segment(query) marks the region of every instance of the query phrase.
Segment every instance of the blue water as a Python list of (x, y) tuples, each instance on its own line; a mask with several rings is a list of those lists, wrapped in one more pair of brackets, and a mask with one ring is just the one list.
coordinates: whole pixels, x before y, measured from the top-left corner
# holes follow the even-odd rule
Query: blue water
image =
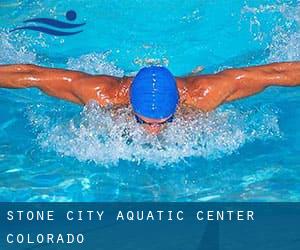
[[(130, 107), (117, 110), (101, 109), (93, 102), (82, 107), (44, 95), (36, 89), (16, 90), (0, 89), (0, 201), (300, 201), (300, 140), (299, 124), (300, 111), (300, 88), (277, 88), (273, 87), (256, 96), (224, 105), (206, 117), (202, 113), (191, 111), (185, 116), (179, 111), (175, 121), (158, 137), (149, 136), (130, 117)], [(204, 73), (212, 73), (226, 68), (253, 65), (277, 61), (300, 60), (300, 1), (238, 0), (229, 2), (224, 0), (197, 1), (103, 0), (98, 2), (90, 0), (55, 1), (40, 1), (2, 0), (0, 4), (0, 64), (21, 63), (32, 63), (47, 66), (81, 70), (91, 73), (117, 75), (134, 75), (141, 66), (157, 63), (167, 66), (176, 75), (186, 75), (199, 65), (204, 66)], [(75, 23), (86, 23), (81, 33), (67, 37), (56, 37), (32, 31), (9, 31), (24, 24), (25, 19), (37, 17), (48, 17), (67, 22), (65, 15), (68, 10), (74, 10), (78, 13)]]

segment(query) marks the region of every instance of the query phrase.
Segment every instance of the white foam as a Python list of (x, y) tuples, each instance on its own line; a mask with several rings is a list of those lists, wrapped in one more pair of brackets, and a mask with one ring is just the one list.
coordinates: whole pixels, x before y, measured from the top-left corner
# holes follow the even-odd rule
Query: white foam
[(125, 108), (114, 110), (109, 108), (105, 109), (101, 108), (93, 101), (86, 105), (80, 115), (69, 119), (53, 121), (57, 116), (65, 116), (61, 112), (53, 110), (51, 114), (40, 116), (42, 106), (33, 106), (28, 113), (29, 119), (37, 134), (37, 141), (44, 150), (54, 151), (61, 155), (74, 157), (81, 161), (92, 161), (105, 166), (117, 165), (120, 160), (163, 166), (183, 161), (188, 157), (203, 157), (207, 159), (216, 159), (235, 152), (246, 143), (256, 140), (264, 140), (280, 137), (277, 114), (273, 109), (267, 109), (260, 112), (251, 110), (241, 111), (232, 107), (222, 110), (218, 110), (207, 115), (193, 111), (180, 111), (174, 122), (169, 124), (162, 133), (157, 136), (149, 135), (133, 118), (130, 108)]
[(35, 63), (36, 61), (36, 54), (33, 52), (28, 50), (28, 48), (20, 42), (18, 42), (18, 34), (11, 35), (7, 32), (3, 31), (0, 31), (0, 64), (4, 64), (25, 63)]
[(300, 6), (296, 7), (290, 7), (282, 9), (282, 14), (287, 20), (287, 26), (285, 27), (278, 26), (278, 25), (274, 27), (272, 41), (269, 47), (270, 51), (269, 62), (285, 61), (289, 61), (300, 60)]
[(250, 32), (252, 32), (255, 40), (262, 41), (266, 36), (261, 30), (261, 26), (264, 23), (260, 21), (260, 14), (265, 13), (276, 13), (282, 16), (283, 23), (275, 24), (273, 28), (269, 30), (272, 40), (268, 47), (269, 51), (269, 56), (267, 59), (268, 63), (272, 62), (300, 60), (300, 6), (290, 6), (285, 3), (278, 3), (270, 5), (260, 5), (257, 7), (251, 7), (247, 5), (242, 9), (242, 14), (249, 13), (253, 16), (250, 17)]
[(109, 52), (99, 53), (92, 53), (80, 56), (79, 58), (70, 58), (67, 63), (67, 66), (69, 69), (82, 71), (93, 74), (103, 74), (117, 76), (121, 77), (124, 75), (124, 71), (116, 66), (115, 66), (113, 62), (108, 61), (108, 55), (111, 53), (108, 51)]

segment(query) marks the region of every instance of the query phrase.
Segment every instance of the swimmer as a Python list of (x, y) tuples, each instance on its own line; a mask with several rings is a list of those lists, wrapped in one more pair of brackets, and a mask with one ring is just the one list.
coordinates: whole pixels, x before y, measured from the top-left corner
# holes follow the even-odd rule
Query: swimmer
[(234, 69), (228, 69), (215, 74), (199, 75), (192, 75), (185, 77), (174, 77), (166, 67), (154, 66), (142, 68), (135, 77), (116, 77), (104, 75), (93, 75), (77, 71), (49, 68), (26, 64), (8, 65), (0, 65), (0, 88), (37, 88), (49, 95), (83, 105), (92, 100), (96, 100), (100, 106), (113, 105), (118, 106), (131, 105), (135, 119), (151, 134), (158, 134), (167, 122), (172, 122), (178, 106), (181, 105), (206, 112), (212, 111), (221, 104), (253, 95), (260, 92), (269, 86), (296, 86), (300, 84), (300, 62), (284, 62), (258, 66)]

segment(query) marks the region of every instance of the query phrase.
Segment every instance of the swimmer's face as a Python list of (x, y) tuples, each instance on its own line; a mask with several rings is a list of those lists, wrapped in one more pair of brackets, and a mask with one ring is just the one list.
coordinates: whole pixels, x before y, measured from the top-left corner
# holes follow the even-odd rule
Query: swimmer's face
[(149, 118), (139, 115), (135, 114), (137, 118), (142, 121), (143, 122), (141, 122), (144, 129), (148, 132), (153, 135), (156, 135), (160, 133), (164, 126), (166, 122), (167, 121), (168, 121), (170, 117), (162, 119), (157, 119)]

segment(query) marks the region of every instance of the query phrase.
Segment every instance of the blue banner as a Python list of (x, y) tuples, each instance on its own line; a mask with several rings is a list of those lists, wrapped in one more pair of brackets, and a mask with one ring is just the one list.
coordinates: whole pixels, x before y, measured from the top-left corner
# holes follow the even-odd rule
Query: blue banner
[(284, 249), (300, 249), (300, 232), (299, 228), (300, 216), (300, 203), (0, 203), (1, 232), (0, 237), (0, 249), (87, 249), (91, 250), (108, 249), (159, 249), (210, 250), (261, 249), (265, 250)]

